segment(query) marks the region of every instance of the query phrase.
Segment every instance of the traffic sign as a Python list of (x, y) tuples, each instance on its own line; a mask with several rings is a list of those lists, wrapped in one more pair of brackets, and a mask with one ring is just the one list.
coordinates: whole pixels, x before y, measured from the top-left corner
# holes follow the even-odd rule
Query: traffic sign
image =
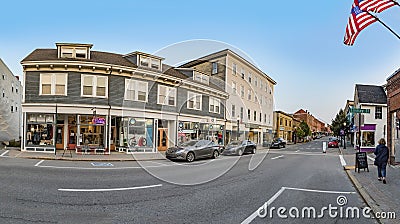
[(370, 109), (366, 109), (356, 108), (350, 108), (350, 112), (353, 113), (370, 113)]

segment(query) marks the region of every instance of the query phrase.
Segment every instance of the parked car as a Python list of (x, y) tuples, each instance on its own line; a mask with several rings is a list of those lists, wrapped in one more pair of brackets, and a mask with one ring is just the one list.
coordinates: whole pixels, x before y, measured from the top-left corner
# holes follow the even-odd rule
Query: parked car
[(231, 142), (227, 145), (226, 145), (225, 149), (222, 154), (225, 155), (236, 155), (240, 156), (244, 154), (245, 153), (250, 153), (255, 154), (256, 152), (257, 147), (255, 143), (251, 141), (247, 140), (243, 140), (245, 141), (235, 141)]
[(270, 148), (285, 148), (286, 146), (286, 140), (285, 140), (282, 138), (275, 138), (272, 142), (270, 146)]
[(333, 137), (329, 138), (328, 144), (328, 148), (339, 148), (339, 146), (338, 142), (339, 142), (337, 138), (336, 137)]
[(220, 155), (222, 148), (221, 146), (209, 140), (191, 140), (178, 146), (168, 148), (166, 152), (166, 158), (172, 160), (185, 160), (192, 163), (195, 159), (206, 158), (216, 158)]

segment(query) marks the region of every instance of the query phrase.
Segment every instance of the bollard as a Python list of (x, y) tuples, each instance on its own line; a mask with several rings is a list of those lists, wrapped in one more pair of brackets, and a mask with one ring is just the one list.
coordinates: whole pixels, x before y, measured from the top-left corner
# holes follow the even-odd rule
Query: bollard
[(326, 142), (323, 142), (323, 148), (322, 146), (323, 153), (326, 153)]

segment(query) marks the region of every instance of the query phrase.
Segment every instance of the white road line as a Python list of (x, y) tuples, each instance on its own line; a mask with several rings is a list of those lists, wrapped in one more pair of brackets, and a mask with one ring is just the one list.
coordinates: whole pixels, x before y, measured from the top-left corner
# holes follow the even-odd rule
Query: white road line
[(343, 155), (339, 155), (340, 161), (342, 166), (346, 166), (347, 164), (345, 160), (344, 159)]
[(357, 192), (352, 192), (336, 191), (330, 191), (322, 190), (306, 189), (298, 188), (284, 187), (285, 189), (290, 190), (300, 191), (311, 192), (321, 193), (336, 194), (354, 194)]
[(156, 168), (161, 167), (172, 166), (172, 165), (154, 166), (147, 166), (141, 167), (143, 166), (125, 167), (106, 167), (102, 168), (90, 167), (71, 167), (49, 166), (42, 166), (38, 165), (37, 167), (44, 168), (64, 169), (68, 169), (83, 170), (118, 170), (131, 169), (135, 169), (152, 168)]
[(273, 160), (284, 157), (285, 156), (281, 155), (276, 157), (271, 158), (271, 160)]
[(366, 157), (372, 161), (376, 161), (374, 160), (376, 159), (369, 156)]
[(248, 224), (254, 220), (259, 214), (262, 209), (264, 209), (265, 205), (269, 205), (273, 203), (283, 192), (285, 189), (285, 187), (282, 187), (279, 191), (272, 196), (272, 197), (253, 213), (247, 218), (243, 221), (242, 220), (241, 224)]
[(99, 192), (116, 191), (122, 191), (131, 190), (144, 189), (148, 188), (161, 187), (162, 185), (163, 184), (159, 184), (157, 185), (142, 186), (136, 187), (120, 188), (102, 189), (61, 189), (63, 188), (58, 189), (58, 191), (71, 192)]
[(0, 157), (4, 157), (5, 155), (6, 154), (10, 151), (8, 150), (7, 150), (1, 154)]
[(242, 220), (241, 224), (248, 224), (252, 222), (255, 218), (259, 216), (262, 217), (264, 209), (270, 205), (286, 190), (291, 190), (309, 192), (323, 193), (334, 194), (356, 194), (356, 192), (352, 192), (334, 191), (317, 190), (311, 189), (294, 188), (288, 187), (282, 187), (278, 192), (274, 194), (271, 198), (260, 207), (248, 217), (243, 221)]
[(40, 161), (34, 165), (36, 166), (34, 167), (38, 167), (42, 162), (43, 164), (44, 160), (42, 160)]
[(330, 154), (326, 154), (322, 153), (322, 151), (320, 152), (314, 152), (316, 153), (310, 152), (304, 152), (306, 153), (298, 152), (300, 153), (292, 152), (269, 152), (272, 154), (276, 154), (293, 155), (298, 155), (315, 156), (334, 156), (336, 157), (337, 155)]

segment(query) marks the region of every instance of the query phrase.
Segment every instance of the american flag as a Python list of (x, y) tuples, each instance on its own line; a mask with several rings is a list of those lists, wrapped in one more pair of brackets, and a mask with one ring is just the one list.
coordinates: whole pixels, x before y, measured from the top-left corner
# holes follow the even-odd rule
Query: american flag
[(399, 4), (395, 1), (391, 0), (355, 0), (354, 3), (354, 4), (358, 5), (361, 10), (366, 11), (372, 12), (379, 13), (393, 6), (397, 5)]
[(354, 0), (354, 4), (352, 5), (351, 14), (349, 18), (348, 23), (346, 27), (346, 31), (344, 39), (344, 44), (349, 45), (351, 45), (350, 46), (354, 44), (355, 40), (359, 33), (361, 31), (369, 25), (377, 21), (377, 19), (372, 15), (368, 12), (361, 10), (359, 6), (358, 5), (358, 1), (360, 0)]

